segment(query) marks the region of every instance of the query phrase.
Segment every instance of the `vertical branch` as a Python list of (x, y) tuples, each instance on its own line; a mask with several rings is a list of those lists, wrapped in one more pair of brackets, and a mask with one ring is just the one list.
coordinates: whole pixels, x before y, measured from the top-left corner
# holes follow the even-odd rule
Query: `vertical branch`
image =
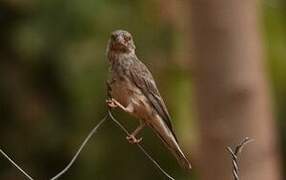
[[(201, 138), (200, 151), (200, 166), (199, 173), (202, 180), (214, 180), (231, 179), (230, 174), (225, 173), (226, 159), (224, 151), (221, 151), (221, 147), (226, 147), (229, 139), (236, 139), (247, 134), (255, 138), (259, 146), (256, 152), (249, 152), (250, 156), (256, 155), (257, 161), (252, 165), (257, 168), (244, 170), (246, 179), (267, 180), (279, 180), (283, 179), (281, 173), (281, 162), (276, 122), (273, 116), (272, 101), (269, 91), (269, 82), (267, 76), (268, 74), (265, 61), (262, 36), (263, 32), (261, 21), (262, 14), (260, 5), (261, 1), (207, 0), (189, 0), (190, 24), (190, 41), (192, 45), (189, 49), (192, 53), (190, 60), (192, 67), (193, 75), (195, 104), (197, 111), (199, 133)], [(250, 159), (245, 159), (245, 164), (250, 163)], [(269, 156), (265, 156), (264, 152), (269, 152)]]
[(232, 172), (234, 179), (235, 180), (239, 180), (239, 171), (238, 156), (241, 152), (245, 145), (253, 141), (253, 139), (251, 139), (248, 137), (246, 137), (240, 144), (236, 146), (235, 150), (233, 151), (231, 147), (229, 147), (228, 145), (227, 150), (230, 154), (232, 158), (232, 162), (233, 168)]

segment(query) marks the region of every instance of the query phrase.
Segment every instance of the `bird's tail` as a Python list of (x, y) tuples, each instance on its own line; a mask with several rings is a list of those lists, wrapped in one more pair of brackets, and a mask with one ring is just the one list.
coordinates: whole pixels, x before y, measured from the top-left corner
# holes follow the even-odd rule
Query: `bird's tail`
[(164, 144), (174, 156), (182, 168), (189, 170), (192, 168), (190, 163), (189, 161), (184, 154), (179, 145), (173, 133), (167, 126), (165, 123), (160, 123), (160, 125), (159, 126), (155, 124), (151, 124), (149, 125), (153, 127), (152, 128), (157, 136), (162, 140)]

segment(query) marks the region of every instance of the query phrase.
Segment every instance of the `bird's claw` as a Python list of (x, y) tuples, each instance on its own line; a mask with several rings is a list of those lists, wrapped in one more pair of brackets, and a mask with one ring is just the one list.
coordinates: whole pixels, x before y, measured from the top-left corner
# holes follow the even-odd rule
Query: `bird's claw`
[(109, 107), (114, 108), (118, 107), (117, 101), (115, 99), (111, 98), (112, 99), (107, 99), (106, 102)]
[(138, 139), (133, 135), (132, 134), (126, 137), (126, 138), (130, 144), (137, 144), (141, 142), (143, 138), (142, 137)]

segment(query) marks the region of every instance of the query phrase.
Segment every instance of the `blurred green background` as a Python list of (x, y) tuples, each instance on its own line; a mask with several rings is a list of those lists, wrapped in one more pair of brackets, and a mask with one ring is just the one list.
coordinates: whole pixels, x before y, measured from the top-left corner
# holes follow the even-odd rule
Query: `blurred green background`
[[(196, 113), (192, 111), (193, 98), (192, 89), (192, 70), (189, 59), (193, 55), (189, 50), (189, 27), (188, 9), (183, 2), (154, 0), (137, 1), (121, 0), (16, 0), (1, 0), (0, 5), (0, 147), (11, 155), (25, 169), (37, 179), (46, 179), (56, 174), (68, 163), (85, 137), (91, 129), (106, 113), (105, 99), (106, 97), (105, 82), (108, 76), (108, 64), (105, 54), (107, 42), (111, 32), (117, 29), (124, 29), (129, 31), (133, 34), (137, 50), (137, 55), (151, 70), (173, 118), (175, 129), (183, 147), (187, 154), (192, 153), (192, 148), (197, 146), (197, 130)], [(62, 179), (161, 179), (165, 178), (141, 152), (137, 147), (129, 144), (125, 139), (125, 135), (109, 120), (99, 130), (86, 147), (74, 165)], [(286, 152), (285, 114), (286, 100), (286, 3), (281, 0), (266, 0), (261, 3), (263, 12), (262, 23), (264, 29), (263, 37), (267, 58), (267, 66), (275, 109), (275, 116), (281, 130), (279, 134), (284, 156)], [(146, 129), (143, 133), (144, 139), (144, 146), (160, 163), (168, 172), (179, 179), (185, 179), (186, 175), (176, 162), (150, 130)], [(20, 180), (24, 177), (5, 159), (0, 157), (0, 179), (7, 179)], [(137, 121), (120, 111), (116, 111), (115, 115), (130, 131), (137, 125)], [(197, 175), (195, 170), (192, 176), (195, 180)]]

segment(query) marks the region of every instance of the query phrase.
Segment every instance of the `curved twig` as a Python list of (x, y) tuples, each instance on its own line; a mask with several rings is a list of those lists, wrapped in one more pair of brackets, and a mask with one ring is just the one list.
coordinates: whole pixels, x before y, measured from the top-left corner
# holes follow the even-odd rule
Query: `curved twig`
[[(92, 136), (93, 135), (95, 134), (98, 129), (106, 120), (108, 116), (108, 114), (90, 131), (90, 132), (84, 140), (74, 156), (73, 157), (67, 166), (56, 175), (53, 177), (49, 179), (51, 180), (55, 180), (62, 176), (65, 172), (66, 173), (73, 164), (79, 155), (80, 153), (87, 143)], [(18, 165), (1, 149), (0, 148), (0, 153), (14, 165), (17, 169), (25, 175), (25, 177), (29, 179), (30, 180), (35, 180)]]
[(234, 152), (230, 146), (227, 147), (227, 150), (230, 154), (232, 158), (232, 162), (233, 168), (232, 172), (234, 179), (235, 180), (239, 180), (239, 169), (238, 160), (238, 156), (242, 151), (242, 150), (245, 146), (246, 145), (251, 142), (255, 140), (248, 138), (250, 137), (245, 137), (247, 138), (244, 138), (242, 142), (236, 146)]
[[(112, 121), (128, 135), (130, 135), (126, 128), (118, 121), (117, 121), (109, 110), (107, 115), (106, 113), (105, 117), (89, 132), (89, 133), (82, 143), (73, 157), (66, 167), (62, 170), (56, 175), (53, 177), (49, 179), (51, 180), (55, 180), (59, 179), (62, 175), (66, 173), (74, 163), (77, 158), (90, 139), (96, 132), (101, 125), (106, 121), (108, 116), (110, 117)], [(137, 144), (138, 148), (146, 155), (149, 160), (151, 160), (154, 165), (167, 177), (171, 180), (176, 180), (168, 174), (159, 164), (156, 160), (154, 160), (148, 152), (139, 144)], [(33, 178), (18, 165), (1, 149), (0, 148), (0, 153), (22, 173), (26, 178), (30, 180), (34, 180)]]
[[(138, 143), (136, 144), (138, 147), (148, 158), (166, 177), (172, 180), (176, 180), (166, 172), (159, 164), (143, 147), (143, 146)], [(113, 122), (125, 132), (125, 134), (129, 136), (130, 134), (126, 128), (118, 121), (116, 119), (112, 114), (110, 110), (109, 109), (108, 114)]]
[(76, 153), (73, 157), (72, 159), (66, 167), (56, 175), (49, 180), (55, 180), (62, 176), (62, 175), (68, 171), (68, 170), (73, 164), (79, 155), (80, 153), (87, 143), (92, 136), (102, 124), (106, 121), (107, 117), (107, 114), (91, 131), (85, 139), (79, 148)]

